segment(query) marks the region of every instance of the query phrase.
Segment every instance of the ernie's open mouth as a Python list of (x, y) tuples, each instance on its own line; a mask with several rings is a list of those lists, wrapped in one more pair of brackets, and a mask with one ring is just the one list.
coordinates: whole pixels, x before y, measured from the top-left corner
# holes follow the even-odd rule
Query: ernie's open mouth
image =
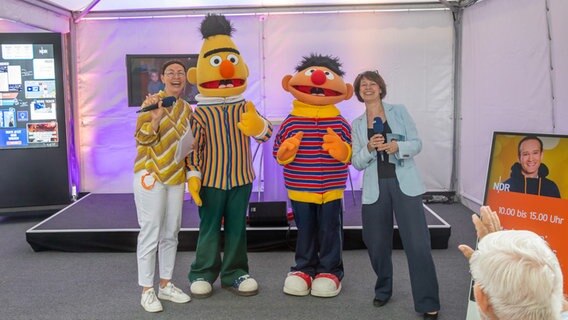
[(241, 86), (245, 83), (244, 79), (222, 79), (224, 80), (219, 80), (211, 81), (200, 84), (201, 87), (208, 89), (215, 89), (232, 88)]
[(318, 96), (338, 96), (342, 94), (342, 93), (330, 89), (317, 87), (309, 86), (298, 85), (293, 87), (295, 88), (295, 89), (303, 93)]

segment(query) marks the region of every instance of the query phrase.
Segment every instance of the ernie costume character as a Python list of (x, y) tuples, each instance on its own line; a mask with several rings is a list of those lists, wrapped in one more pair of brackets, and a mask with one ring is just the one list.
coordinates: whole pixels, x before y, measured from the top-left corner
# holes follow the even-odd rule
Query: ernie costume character
[[(236, 293), (243, 296), (251, 296), (258, 293), (258, 283), (249, 275), (246, 234), (246, 212), (255, 176), (250, 147), (250, 136), (260, 143), (268, 140), (272, 133), (271, 123), (258, 114), (253, 103), (244, 99), (241, 95), (247, 87), (248, 68), (237, 47), (231, 39), (231, 33), (235, 30), (225, 16), (210, 14), (202, 22), (200, 30), (204, 40), (198, 58), (196, 67), (188, 69), (187, 78), (190, 83), (196, 85), (200, 93), (195, 97), (198, 103), (191, 120), (191, 128), (196, 141), (194, 152), (188, 159), (189, 174), (188, 189), (195, 203), (199, 206), (200, 226), (195, 258), (188, 276), (191, 283), (190, 290), (193, 297), (202, 298), (212, 295), (212, 284), (220, 275), (222, 287), (231, 289)], [(222, 220), (224, 229), (223, 258), (220, 253)]]
[(285, 183), (291, 203), (298, 232), (295, 256), (295, 263), (285, 281), (283, 290), (286, 294), (298, 296), (312, 295), (319, 297), (333, 297), (339, 294), (344, 273), (342, 258), (342, 242), (343, 215), (342, 202), (351, 156), (351, 127), (334, 104), (351, 98), (353, 94), (353, 86), (344, 82), (340, 61), (335, 57), (312, 54), (297, 65), (295, 75), (286, 75), (282, 80), (282, 87), (295, 97), (292, 111), (283, 122), (275, 138), (273, 154), (279, 164), (284, 166)]

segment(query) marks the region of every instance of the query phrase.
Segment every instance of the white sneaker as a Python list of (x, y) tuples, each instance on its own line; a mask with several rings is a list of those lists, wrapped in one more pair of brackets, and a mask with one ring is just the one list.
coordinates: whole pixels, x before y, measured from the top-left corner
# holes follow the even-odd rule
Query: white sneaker
[(318, 297), (334, 297), (338, 295), (341, 290), (341, 283), (339, 279), (335, 275), (328, 273), (321, 273), (317, 275), (312, 283), (311, 295)]
[(212, 287), (210, 283), (203, 279), (196, 279), (198, 280), (193, 281), (190, 287), (190, 291), (193, 297), (198, 298), (206, 298), (212, 295)]
[(283, 289), (284, 293), (295, 296), (305, 296), (309, 294), (311, 289), (312, 279), (308, 274), (298, 271), (290, 272), (286, 278)]
[(186, 303), (190, 301), (191, 300), (190, 296), (186, 294), (180, 289), (174, 286), (172, 282), (168, 282), (168, 284), (163, 288), (159, 288), (158, 298), (164, 300), (166, 300), (177, 303)]
[(161, 303), (157, 298), (155, 292), (153, 288), (152, 288), (142, 293), (141, 300), (141, 304), (144, 309), (148, 312), (158, 312), (163, 311), (163, 308)]
[(258, 294), (258, 284), (249, 274), (238, 277), (233, 283), (232, 286), (228, 286), (227, 288), (232, 291), (238, 295), (243, 296), (252, 296)]

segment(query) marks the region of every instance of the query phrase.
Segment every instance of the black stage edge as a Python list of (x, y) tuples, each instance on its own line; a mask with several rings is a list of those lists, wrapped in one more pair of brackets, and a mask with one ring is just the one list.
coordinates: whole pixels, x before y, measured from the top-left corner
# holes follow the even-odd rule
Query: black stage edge
[[(90, 193), (26, 231), (26, 238), (34, 251), (52, 250), (74, 252), (135, 252), (138, 232), (139, 232), (133, 194), (94, 194)], [(293, 250), (295, 246), (296, 228), (292, 227), (247, 227), (248, 251)], [(345, 195), (344, 214), (344, 249), (363, 249), (361, 219), (360, 192), (347, 191)], [(187, 198), (184, 204), (178, 251), (194, 251), (197, 244), (199, 220), (196, 206)], [(431, 245), (433, 249), (447, 249), (452, 227), (425, 204), (424, 209), (431, 237)], [(403, 248), (397, 228), (395, 224), (393, 246), (396, 250)], [(259, 201), (262, 197), (254, 192), (251, 201)]]

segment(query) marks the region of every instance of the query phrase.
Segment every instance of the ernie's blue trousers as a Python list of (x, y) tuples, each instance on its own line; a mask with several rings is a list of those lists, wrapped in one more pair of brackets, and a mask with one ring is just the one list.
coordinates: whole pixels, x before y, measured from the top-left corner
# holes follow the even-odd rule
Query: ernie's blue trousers
[(344, 272), (342, 258), (343, 234), (343, 212), (341, 199), (322, 204), (318, 204), (302, 202), (291, 200), (294, 217), (297, 228), (297, 240), (295, 258), (296, 265), (291, 268), (291, 271), (301, 271), (313, 277), (320, 273), (330, 273), (335, 275), (340, 280), (344, 277)]

